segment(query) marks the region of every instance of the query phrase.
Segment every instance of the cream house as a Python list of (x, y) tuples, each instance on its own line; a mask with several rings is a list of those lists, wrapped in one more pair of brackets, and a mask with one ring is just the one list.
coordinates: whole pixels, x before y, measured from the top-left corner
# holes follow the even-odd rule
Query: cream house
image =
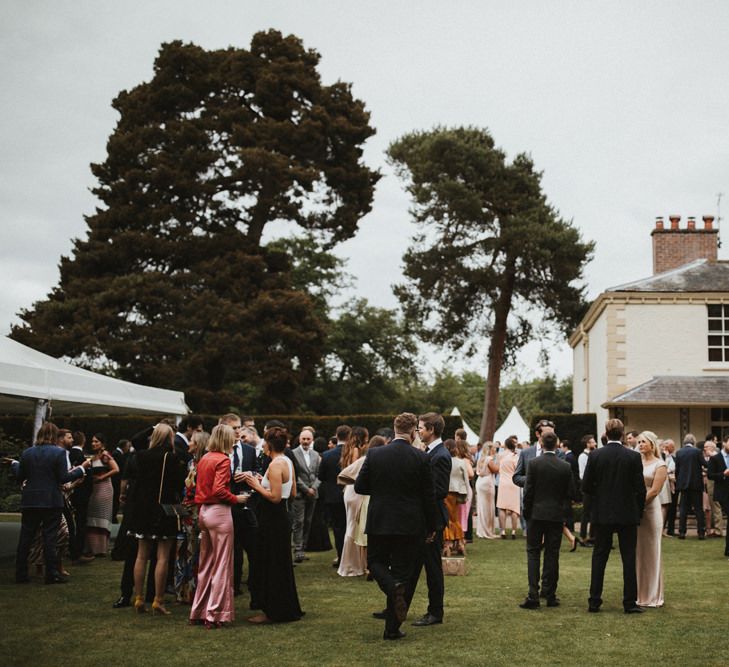
[(729, 261), (717, 261), (718, 233), (710, 216), (703, 217), (704, 227), (697, 230), (695, 220), (689, 217), (686, 229), (680, 226), (680, 216), (670, 216), (670, 228), (666, 229), (661, 217), (652, 232), (654, 276), (608, 289), (598, 296), (569, 340), (574, 358), (573, 412), (596, 412), (599, 426), (611, 415), (622, 419), (628, 429), (652, 430), (662, 438), (670, 437), (678, 441), (689, 431), (701, 437), (708, 433), (729, 434)]

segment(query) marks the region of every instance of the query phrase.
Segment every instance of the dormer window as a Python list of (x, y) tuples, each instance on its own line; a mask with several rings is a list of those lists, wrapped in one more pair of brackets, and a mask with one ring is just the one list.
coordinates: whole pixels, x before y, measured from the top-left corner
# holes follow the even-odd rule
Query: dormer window
[(729, 362), (729, 305), (714, 304), (707, 305), (708, 315), (708, 360), (711, 362)]

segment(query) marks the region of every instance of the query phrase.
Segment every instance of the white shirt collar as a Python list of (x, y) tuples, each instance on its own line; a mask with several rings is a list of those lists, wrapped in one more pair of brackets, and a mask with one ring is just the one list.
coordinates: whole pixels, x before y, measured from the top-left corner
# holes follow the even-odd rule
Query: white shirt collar
[(177, 435), (180, 436), (185, 442), (185, 443), (189, 445), (189, 441), (185, 434), (181, 432), (177, 432), (176, 436)]
[(427, 452), (431, 452), (437, 446), (442, 443), (442, 439), (440, 438), (436, 438), (435, 440), (430, 443), (427, 447)]

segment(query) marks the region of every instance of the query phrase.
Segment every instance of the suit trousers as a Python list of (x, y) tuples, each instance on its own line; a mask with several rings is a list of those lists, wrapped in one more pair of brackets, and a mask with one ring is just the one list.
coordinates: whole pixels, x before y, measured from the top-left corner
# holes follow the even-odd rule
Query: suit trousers
[(75, 546), (72, 553), (78, 553), (79, 555), (83, 555), (85, 548), (87, 529), (87, 521), (88, 499), (87, 502), (74, 504), (75, 516)]
[(292, 529), (294, 549), (295, 555), (303, 555), (310, 532), (313, 514), (317, 500), (315, 496), (299, 494), (294, 498), (290, 500), (291, 508), (291, 513), (293, 516), (293, 525)]
[(590, 494), (583, 493), (582, 500), (583, 498), (583, 509), (580, 530), (580, 538), (584, 541), (588, 534), (588, 522), (590, 525), (590, 529), (589, 534), (591, 539), (594, 538), (594, 530), (591, 519), (592, 507), (592, 502)]
[(680, 490), (679, 513), (679, 535), (686, 535), (687, 516), (690, 510), (693, 510), (697, 523), (698, 535), (705, 535), (705, 516), (703, 508), (703, 495), (702, 491), (686, 490)]
[(544, 562), (542, 578), (542, 593), (548, 599), (555, 598), (559, 576), (559, 556), (562, 534), (562, 522), (545, 521), (532, 519), (527, 522), (527, 563), (528, 567), (529, 599), (539, 600), (540, 564), (540, 559), (542, 544), (544, 545)]
[(22, 519), (20, 535), (16, 555), (16, 579), (25, 579), (28, 575), (28, 558), (31, 546), (39, 527), (41, 527), (46, 571), (46, 580), (59, 575), (59, 562), (57, 550), (58, 533), (61, 526), (62, 508), (23, 508), (22, 513)]
[(668, 508), (667, 516), (666, 521), (666, 526), (665, 526), (667, 534), (673, 536), (675, 533), (675, 525), (677, 506), (678, 496), (678, 492), (673, 492), (671, 495), (671, 502)]
[(326, 503), (326, 509), (334, 536), (335, 542), (335, 546), (337, 553), (337, 558), (341, 559), (346, 531), (346, 508), (342, 499), (339, 503)]
[(427, 613), (442, 620), (444, 612), (444, 579), (442, 562), (443, 538), (443, 529), (436, 529), (435, 538), (430, 544), (421, 538), (409, 585), (406, 594), (406, 598), (409, 606), (414, 595), (422, 569), (425, 568), (428, 591), (428, 606)]
[(69, 532), (69, 554), (72, 561), (76, 561), (82, 554), (78, 547), (76, 536), (76, 518), (75, 513), (69, 503), (67, 502), (63, 510), (63, 516), (65, 517)]
[(623, 569), (623, 605), (625, 609), (635, 606), (637, 597), (636, 555), (637, 535), (637, 525), (595, 524), (595, 544), (592, 555), (591, 580), (589, 602), (591, 606), (599, 607), (602, 603), (602, 594), (605, 568), (612, 548), (613, 534), (617, 532)]
[(232, 505), (233, 533), (233, 582), (234, 592), (239, 593), (241, 589), (242, 576), (244, 560), (244, 552), (248, 559), (248, 590), (251, 591), (253, 560), (255, 550), (257, 533), (257, 528), (251, 527), (244, 517), (244, 512), (248, 512), (253, 511), (242, 506)]
[[(398, 631), (400, 625), (395, 616), (393, 600), (394, 586), (399, 583), (404, 583), (407, 589), (412, 576), (413, 565), (418, 559), (418, 555), (421, 550), (422, 537), (418, 536), (398, 535), (368, 535), (368, 545), (367, 556), (369, 569), (380, 588), (387, 597), (387, 605), (385, 631), (389, 633)], [(410, 598), (406, 598), (409, 606)]]

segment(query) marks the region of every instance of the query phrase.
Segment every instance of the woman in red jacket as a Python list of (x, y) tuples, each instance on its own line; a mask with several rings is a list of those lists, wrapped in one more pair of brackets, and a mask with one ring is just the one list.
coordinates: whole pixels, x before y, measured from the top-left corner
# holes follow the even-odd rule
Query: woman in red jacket
[(235, 495), (230, 492), (231, 466), (229, 455), (234, 444), (235, 436), (232, 428), (221, 424), (214, 428), (208, 443), (207, 453), (197, 464), (195, 502), (199, 507), (198, 521), (201, 532), (198, 581), (190, 616), (191, 624), (204, 623), (207, 628), (215, 628), (234, 619), (234, 607), (232, 583), (233, 567), (233, 523), (231, 509), (232, 504), (247, 501), (247, 495)]

